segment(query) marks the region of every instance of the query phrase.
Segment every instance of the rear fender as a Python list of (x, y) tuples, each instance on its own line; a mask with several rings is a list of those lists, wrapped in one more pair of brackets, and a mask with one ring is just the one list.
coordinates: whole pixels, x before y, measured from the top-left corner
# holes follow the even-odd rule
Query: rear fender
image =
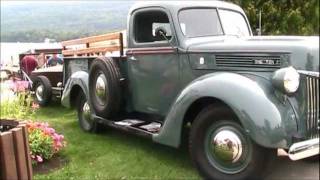
[(89, 88), (88, 87), (88, 82), (89, 76), (87, 72), (83, 71), (78, 71), (74, 73), (73, 73), (69, 79), (68, 79), (64, 88), (61, 100), (62, 105), (66, 107), (71, 107), (71, 94), (72, 90), (75, 86), (79, 86), (83, 92), (84, 92), (88, 99)]

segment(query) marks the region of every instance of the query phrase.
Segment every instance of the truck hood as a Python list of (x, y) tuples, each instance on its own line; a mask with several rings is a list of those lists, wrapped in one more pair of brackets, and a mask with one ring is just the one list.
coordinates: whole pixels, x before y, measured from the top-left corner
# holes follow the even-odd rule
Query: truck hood
[(220, 37), (209, 37), (193, 38), (186, 41), (187, 51), (191, 54), (194, 52), (199, 53), (204, 52), (221, 53), (266, 53), (288, 53), (290, 57), (289, 58), (289, 64), (299, 70), (319, 71), (319, 36), (255, 36), (240, 38), (233, 36), (222, 36)]

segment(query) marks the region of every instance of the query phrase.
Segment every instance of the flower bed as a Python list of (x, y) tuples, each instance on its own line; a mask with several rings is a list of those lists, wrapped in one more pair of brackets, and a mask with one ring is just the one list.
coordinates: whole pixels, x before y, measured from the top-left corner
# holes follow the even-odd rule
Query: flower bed
[(1, 103), (0, 109), (2, 118), (3, 117), (7, 117), (19, 119), (23, 119), (31, 117), (39, 107), (37, 103), (33, 101), (33, 99), (29, 90), (29, 86), (30, 86), (28, 81), (9, 80), (4, 83), (5, 85), (1, 91), (1, 99), (0, 103)]
[[(65, 147), (66, 143), (63, 135), (57, 133), (48, 123), (44, 122), (38, 122), (26, 121), (28, 122), (23, 122), (26, 126), (25, 130), (28, 134), (28, 142), (30, 149), (30, 153), (27, 154), (31, 157), (32, 166), (33, 165), (35, 166), (51, 159), (60, 152), (63, 147)], [(33, 101), (33, 99), (29, 90), (29, 83), (26, 81), (7, 81), (8, 87), (8, 91), (13, 93), (14, 97), (9, 99), (5, 101), (1, 101), (0, 109), (2, 118), (7, 117), (18, 119), (27, 119), (34, 118), (35, 112), (39, 109), (39, 105)], [(2, 132), (12, 128), (11, 126), (0, 126), (1, 133)], [(17, 122), (15, 121), (5, 121), (10, 123)], [(4, 121), (0, 121), (3, 124)]]
[(48, 123), (32, 122), (28, 122), (27, 127), (29, 135), (29, 142), (31, 154), (32, 162), (34, 164), (41, 163), (45, 160), (49, 160), (50, 159), (56, 154), (64, 147), (66, 146), (66, 143), (64, 139), (64, 136), (57, 133), (56, 133), (54, 129), (50, 127)]

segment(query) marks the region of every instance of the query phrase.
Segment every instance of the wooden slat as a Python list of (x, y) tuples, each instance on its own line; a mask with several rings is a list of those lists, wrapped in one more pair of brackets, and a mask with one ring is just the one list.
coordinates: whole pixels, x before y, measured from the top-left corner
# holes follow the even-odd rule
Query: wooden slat
[(85, 49), (69, 50), (63, 50), (62, 52), (64, 56), (77, 55), (89, 54), (92, 53), (107, 52), (120, 51), (120, 46), (108, 46), (110, 47), (105, 47), (89, 48)]
[(0, 150), (1, 160), (1, 175), (2, 175), (1, 179), (17, 179), (17, 170), (15, 157), (14, 153), (14, 149), (12, 133), (10, 132), (5, 132), (0, 134), (0, 143), (2, 147)]
[(11, 130), (11, 131), (13, 135), (14, 144), (15, 148), (15, 154), (16, 162), (18, 177), (19, 179), (24, 180), (28, 179), (28, 172), (27, 165), (27, 161), (26, 159), (29, 154), (26, 154), (25, 150), (26, 148), (24, 141), (24, 138), (22, 128), (15, 128)]
[(123, 56), (124, 54), (124, 48), (123, 39), (123, 35), (124, 34), (120, 33), (119, 41), (120, 45), (120, 56)]
[[(4, 163), (4, 157), (1, 151), (1, 150), (3, 147), (1, 140), (0, 138), (0, 179), (4, 179), (4, 176), (3, 172), (4, 174), (4, 169), (1, 167), (4, 167), (3, 161)], [(1, 119), (0, 121), (1, 123)]]
[(61, 42), (62, 46), (66, 46), (75, 45), (91, 43), (95, 42), (104, 41), (114, 40), (119, 39), (121, 35), (120, 34), (122, 33), (116, 32), (118, 33), (103, 34), (105, 35), (93, 36), (89, 37), (66, 41)]
[(27, 163), (26, 163), (28, 167), (27, 166), (28, 172), (28, 179), (31, 180), (32, 180), (33, 174), (32, 164), (30, 154), (29, 142), (27, 129), (26, 124), (18, 124), (20, 125), (18, 127), (22, 128), (22, 132), (24, 139), (23, 137), (24, 141), (24, 146), (27, 147), (23, 150), (25, 150), (25, 154), (28, 154), (28, 156), (26, 156), (26, 159)]

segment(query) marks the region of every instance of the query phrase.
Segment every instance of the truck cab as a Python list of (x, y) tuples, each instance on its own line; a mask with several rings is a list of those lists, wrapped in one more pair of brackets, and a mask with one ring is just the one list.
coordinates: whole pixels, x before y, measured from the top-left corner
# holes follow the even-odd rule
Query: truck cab
[[(96, 131), (102, 124), (148, 138), (155, 142), (174, 147), (179, 147), (187, 131), (191, 158), (202, 177), (210, 179), (249, 179), (259, 176), (268, 153), (280, 149), (285, 151), (291, 160), (296, 160), (319, 155), (319, 37), (281, 36), (253, 36), (249, 23), (244, 12), (239, 6), (229, 3), (217, 1), (207, 2), (200, 1), (188, 2), (142, 2), (133, 6), (128, 15), (128, 28), (126, 34), (127, 44), (123, 43), (123, 33), (64, 42), (65, 47), (78, 43), (86, 44), (83, 50), (70, 50), (64, 48), (64, 57), (72, 51), (73, 56), (66, 58), (65, 77), (65, 87), (61, 102), (68, 107), (73, 105), (77, 107), (80, 126), (86, 131)], [(115, 40), (111, 37), (117, 37), (117, 39), (104, 48), (91, 47), (92, 39)], [(109, 55), (101, 51), (112, 51)]]

